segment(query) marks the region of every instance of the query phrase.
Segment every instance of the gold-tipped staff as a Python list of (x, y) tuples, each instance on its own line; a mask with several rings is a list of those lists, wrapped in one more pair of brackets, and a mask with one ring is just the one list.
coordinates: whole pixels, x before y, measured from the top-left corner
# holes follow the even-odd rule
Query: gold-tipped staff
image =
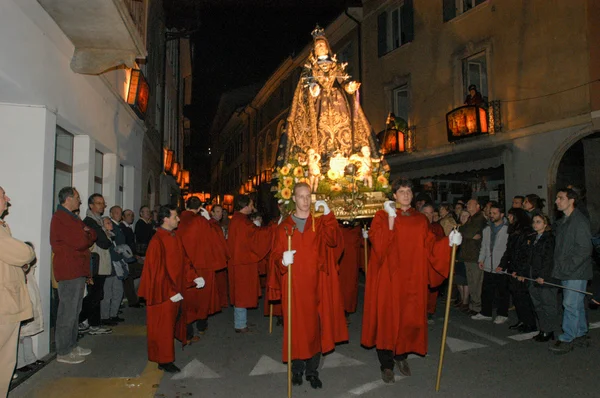
[(269, 305), (269, 334), (272, 334), (273, 318), (273, 305), (271, 302)]
[[(364, 237), (364, 267), (365, 277), (367, 276), (368, 260), (368, 238), (366, 237)], [(365, 223), (363, 226), (363, 231), (367, 232), (367, 228)]]
[[(288, 398), (292, 398), (292, 327), (292, 263), (287, 266), (288, 270), (288, 290), (287, 313), (287, 358), (288, 360), (287, 365), (288, 387)], [(294, 231), (296, 228), (294, 225), (289, 231), (286, 225), (285, 229), (288, 240), (288, 251), (292, 251), (292, 238)]]
[[(452, 250), (451, 255), (449, 276), (448, 285), (448, 291), (447, 295), (445, 313), (441, 346), (440, 351), (436, 384), (435, 392), (439, 392), (443, 363), (447, 333), (451, 300), (452, 287), (453, 283), (457, 245), (452, 245)], [(456, 228), (453, 230), (456, 231)]]

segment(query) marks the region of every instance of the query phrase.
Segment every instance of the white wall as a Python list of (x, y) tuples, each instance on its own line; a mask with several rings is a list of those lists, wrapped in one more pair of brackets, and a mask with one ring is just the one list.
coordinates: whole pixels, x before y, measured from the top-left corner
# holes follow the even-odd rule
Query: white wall
[(6, 218), (15, 237), (24, 241), (29, 241), (34, 244), (37, 257), (37, 270), (36, 275), (41, 293), (45, 330), (36, 340), (36, 351), (39, 358), (49, 352), (49, 329), (50, 309), (51, 251), (49, 239), (49, 232), (52, 209), (55, 132), (56, 121), (55, 115), (41, 107), (23, 106), (0, 104), (0, 134), (3, 150), (0, 159), (0, 184), (11, 199), (10, 213)]

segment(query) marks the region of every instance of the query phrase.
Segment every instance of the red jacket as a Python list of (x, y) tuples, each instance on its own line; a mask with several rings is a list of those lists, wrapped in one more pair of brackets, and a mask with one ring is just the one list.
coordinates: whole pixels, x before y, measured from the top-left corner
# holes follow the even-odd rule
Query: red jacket
[(82, 277), (91, 277), (90, 258), (90, 248), (97, 238), (95, 231), (87, 227), (81, 219), (60, 205), (52, 217), (50, 229), (50, 241), (54, 255), (53, 262), (54, 275), (57, 281), (70, 280)]

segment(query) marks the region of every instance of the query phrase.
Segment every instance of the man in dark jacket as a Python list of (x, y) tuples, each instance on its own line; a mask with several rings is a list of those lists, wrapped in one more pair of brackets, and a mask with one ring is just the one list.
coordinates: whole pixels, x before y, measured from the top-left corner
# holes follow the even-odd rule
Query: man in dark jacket
[[(559, 211), (563, 212), (564, 216), (556, 222), (555, 228), (556, 232), (556, 244), (554, 252), (554, 269), (551, 276), (561, 280), (562, 287), (585, 291), (587, 286), (587, 281), (593, 278), (592, 259), (592, 250), (591, 233), (589, 221), (577, 207), (578, 194), (570, 188), (565, 188), (558, 191), (555, 203)], [(584, 302), (584, 295), (573, 290), (563, 289), (563, 304), (564, 310), (562, 328), (564, 333), (559, 336), (557, 341), (549, 346), (550, 350), (558, 354), (563, 354), (571, 351), (574, 344), (580, 346), (589, 346), (587, 335), (588, 330)]]
[(128, 245), (135, 257), (136, 261), (129, 263), (129, 275), (123, 282), (125, 295), (127, 299), (129, 307), (138, 308), (143, 307), (136, 292), (134, 283), (135, 279), (140, 278), (142, 266), (137, 261), (139, 258), (136, 249), (136, 238), (133, 226), (133, 221), (135, 216), (133, 211), (129, 209), (123, 210), (123, 218), (119, 225), (122, 232), (125, 237), (126, 243)]
[(86, 280), (91, 280), (90, 261), (90, 248), (96, 239), (96, 231), (85, 224), (72, 212), (78, 209), (81, 203), (79, 194), (74, 187), (66, 187), (59, 190), (58, 199), (60, 204), (52, 218), (50, 229), (50, 241), (54, 255), (53, 260), (53, 272), (58, 283), (59, 305), (55, 333), (57, 356), (57, 361), (62, 363), (75, 364), (83, 362), (84, 356), (90, 354), (91, 350), (77, 346), (78, 324), (78, 315), (81, 309)]
[(470, 315), (476, 315), (482, 311), (481, 295), (484, 273), (478, 266), (479, 256), (481, 245), (483, 228), (487, 225), (487, 221), (481, 209), (480, 205), (476, 199), (471, 199), (466, 204), (467, 210), (471, 216), (469, 220), (460, 230), (463, 237), (463, 241), (461, 249), (461, 256), (465, 264), (470, 297)]
[(136, 222), (135, 229), (136, 242), (137, 246), (136, 251), (138, 256), (145, 257), (147, 248), (150, 241), (156, 231), (155, 231), (152, 218), (152, 214), (148, 206), (142, 206), (140, 209), (140, 219)]

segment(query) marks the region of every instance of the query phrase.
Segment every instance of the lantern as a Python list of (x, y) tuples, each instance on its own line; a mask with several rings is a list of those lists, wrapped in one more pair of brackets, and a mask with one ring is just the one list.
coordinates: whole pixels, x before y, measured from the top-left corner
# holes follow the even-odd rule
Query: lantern
[(488, 121), (487, 110), (475, 105), (467, 105), (454, 109), (446, 114), (448, 141), (452, 142), (464, 138), (484, 134), (488, 134)]
[(258, 186), (260, 184), (259, 177), (258, 175), (255, 175), (252, 180), (253, 184), (254, 187)]
[(147, 110), (149, 97), (149, 87), (142, 73), (139, 69), (133, 69), (130, 74), (129, 87), (127, 97), (127, 102), (139, 116), (143, 119)]
[(183, 173), (182, 178), (182, 184), (186, 186), (189, 185), (190, 181), (190, 171), (188, 170), (183, 170), (182, 173)]
[(171, 171), (172, 176), (176, 179), (178, 178), (178, 174), (180, 170), (180, 165), (178, 162), (174, 162), (172, 166)]
[(165, 173), (170, 173), (171, 170), (173, 165), (174, 151), (166, 148), (165, 147), (163, 157), (164, 155), (164, 169)]
[(381, 154), (392, 154), (405, 152), (405, 135), (404, 131), (406, 127), (406, 122), (402, 119), (397, 119), (394, 114), (390, 112), (386, 121), (386, 129), (378, 134), (378, 140), (380, 144), (380, 150)]

